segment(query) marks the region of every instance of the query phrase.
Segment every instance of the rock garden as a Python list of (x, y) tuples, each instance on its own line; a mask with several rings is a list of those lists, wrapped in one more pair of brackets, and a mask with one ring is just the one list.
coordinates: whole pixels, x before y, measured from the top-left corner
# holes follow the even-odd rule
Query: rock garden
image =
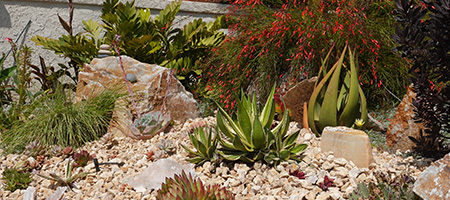
[[(366, 2), (358, 0), (328, 1), (231, 1), (229, 14), (210, 22), (195, 20), (182, 27), (174, 26), (175, 17), (183, 1), (174, 1), (156, 15), (151, 15), (149, 9), (135, 7), (133, 1), (104, 0), (101, 12), (101, 22), (83, 21), (84, 32), (73, 33), (72, 19), (77, 5), (68, 0), (69, 19), (56, 16), (67, 33), (56, 39), (36, 35), (30, 41), (68, 59), (57, 67), (48, 66), (41, 56), (39, 65), (31, 64), (32, 50), (7, 37), (12, 49), (0, 59), (0, 93), (1, 97), (0, 122), (0, 199), (49, 200), (74, 199), (293, 199), (450, 199), (450, 109), (449, 30), (450, 10), (446, 0), (420, 1), (399, 0), (395, 2), (388, 0)], [(13, 61), (12, 66), (6, 66), (8, 54)]]

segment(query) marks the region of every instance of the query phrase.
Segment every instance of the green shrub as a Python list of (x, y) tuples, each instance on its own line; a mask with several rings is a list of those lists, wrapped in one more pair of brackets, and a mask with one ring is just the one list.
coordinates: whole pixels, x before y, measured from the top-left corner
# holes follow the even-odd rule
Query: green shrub
[[(225, 24), (225, 17), (219, 17), (213, 22), (207, 23), (199, 19), (194, 20), (182, 28), (177, 28), (173, 27), (173, 23), (182, 3), (181, 0), (173, 1), (152, 20), (150, 9), (135, 8), (134, 1), (123, 3), (118, 0), (106, 0), (103, 4), (101, 17), (104, 24), (100, 24), (92, 21), (83, 21), (84, 27), (84, 32), (73, 36), (71, 32), (71, 23), (67, 23), (59, 17), (62, 25), (69, 33), (69, 35), (62, 35), (58, 40), (37, 36), (31, 38), (35, 43), (71, 59), (72, 66), (77, 68), (82, 66), (83, 63), (88, 63), (97, 56), (100, 44), (104, 43), (110, 44), (116, 41), (116, 37), (120, 36), (119, 46), (121, 55), (127, 55), (142, 62), (161, 65), (168, 68), (175, 69), (181, 73), (186, 73), (195, 69), (197, 61), (202, 60), (206, 55), (209, 50), (219, 45), (225, 39), (225, 34), (219, 31)], [(73, 12), (72, 4), (70, 4), (71, 8), (70, 18), (72, 18)]]
[[(351, 44), (359, 55), (360, 60), (359, 75), (359, 80), (371, 106), (391, 102), (392, 97), (385, 87), (399, 98), (405, 93), (407, 84), (407, 67), (406, 62), (390, 50), (395, 46), (390, 37), (394, 30), (394, 19), (391, 12), (394, 7), (393, 1), (382, 0), (372, 1), (350, 0), (339, 1), (335, 0), (327, 1), (322, 0), (305, 2), (297, 0), (283, 1), (283, 5), (278, 9), (271, 8), (258, 4), (256, 0), (234, 1), (235, 8), (229, 14), (231, 35), (222, 45), (214, 50), (208, 60), (202, 64), (203, 75), (200, 87), (196, 90), (197, 94), (216, 99), (225, 109), (235, 109), (240, 89), (246, 89), (250, 87), (258, 89), (262, 100), (268, 95), (270, 88), (276, 81), (278, 85), (299, 81), (309, 75), (315, 75), (320, 70), (320, 58), (324, 58), (328, 52), (323, 49), (329, 49), (334, 43), (337, 49), (343, 49), (346, 44)], [(330, 57), (330, 61), (334, 62), (339, 59), (340, 53), (333, 53)]]
[(29, 118), (23, 123), (14, 126), (1, 134), (2, 143), (6, 148), (8, 152), (15, 150), (22, 151), (25, 146), (34, 141), (39, 141), (41, 145), (48, 145), (71, 146), (78, 147), (87, 142), (92, 141), (97, 139), (106, 133), (114, 107), (115, 100), (124, 95), (114, 90), (104, 91), (97, 95), (86, 100), (75, 103), (72, 102), (71, 95), (59, 89), (54, 94), (46, 94), (34, 104), (35, 108)]
[(200, 179), (193, 179), (191, 175), (187, 176), (183, 170), (181, 175), (177, 175), (173, 178), (166, 178), (166, 182), (161, 185), (161, 189), (158, 190), (156, 199), (161, 200), (191, 199), (200, 200), (231, 200), (235, 199), (234, 195), (230, 192), (216, 184), (216, 185), (205, 187)]

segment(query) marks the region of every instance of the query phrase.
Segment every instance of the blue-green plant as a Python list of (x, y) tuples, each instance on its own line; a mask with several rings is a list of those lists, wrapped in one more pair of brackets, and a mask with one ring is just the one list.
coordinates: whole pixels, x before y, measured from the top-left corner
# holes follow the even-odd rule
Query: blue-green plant
[(216, 152), (218, 143), (218, 131), (217, 126), (214, 135), (211, 128), (204, 131), (202, 127), (197, 127), (199, 128), (194, 129), (193, 133), (188, 135), (195, 149), (195, 151), (183, 145), (181, 145), (189, 154), (191, 158), (187, 159), (188, 161), (198, 165), (201, 165), (206, 162), (216, 162), (218, 157)]
[(257, 105), (255, 95), (253, 95), (253, 99), (247, 98), (243, 92), (241, 92), (241, 98), (238, 102), (237, 118), (233, 119), (223, 108), (218, 105), (219, 109), (217, 115), (217, 125), (223, 137), (218, 137), (222, 147), (218, 153), (225, 159), (232, 161), (240, 160), (249, 163), (253, 163), (261, 159), (271, 165), (277, 165), (282, 161), (295, 160), (299, 161), (303, 150), (308, 146), (305, 144), (296, 144), (296, 140), (300, 131), (287, 135), (290, 121), (289, 115), (289, 111), (284, 112), (282, 119), (276, 127), (272, 128), (272, 125), (275, 113), (275, 105), (273, 97), (275, 90), (274, 85), (263, 109), (259, 112)]
[[(348, 63), (344, 63), (344, 59), (347, 49), (346, 45), (339, 59), (327, 73), (327, 63), (333, 47), (328, 53), (322, 64), (315, 87), (308, 104), (308, 122), (311, 129), (318, 137), (321, 134), (323, 129), (327, 126), (345, 126), (350, 127), (354, 126), (355, 121), (357, 126), (363, 126), (367, 119), (367, 102), (358, 80), (357, 69), (355, 55), (349, 48), (348, 53)], [(349, 70), (347, 65), (351, 68)]]
[(170, 115), (164, 115), (159, 111), (151, 111), (147, 113), (142, 115), (141, 117), (136, 119), (134, 123), (130, 128), (131, 128), (132, 133), (131, 137), (137, 139), (149, 139), (153, 137), (155, 135), (165, 130), (168, 125), (170, 124), (171, 120)]

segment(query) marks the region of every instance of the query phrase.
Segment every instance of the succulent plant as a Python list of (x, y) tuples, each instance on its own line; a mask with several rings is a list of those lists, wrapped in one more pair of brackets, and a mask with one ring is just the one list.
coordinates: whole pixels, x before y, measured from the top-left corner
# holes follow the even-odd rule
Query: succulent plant
[(24, 152), (25, 154), (35, 158), (41, 155), (45, 156), (49, 156), (50, 152), (50, 149), (47, 147), (43, 145), (42, 145), (37, 141), (32, 141), (34, 142), (30, 142), (29, 145), (25, 147), (26, 151)]
[(349, 195), (349, 199), (353, 200), (362, 199), (379, 199), (402, 200), (415, 200), (422, 199), (413, 192), (414, 179), (410, 175), (402, 174), (394, 178), (382, 172), (379, 172), (375, 174), (378, 184), (371, 182), (367, 184), (365, 183), (359, 183), (356, 189)]
[(296, 177), (300, 179), (305, 179), (306, 177), (305, 178), (305, 173), (300, 171), (301, 170), (296, 169), (298, 170), (295, 170), (289, 173), (291, 175)]
[(347, 48), (346, 45), (339, 59), (327, 73), (326, 70), (328, 59), (333, 49), (332, 47), (325, 59), (322, 62), (322, 66), (320, 69), (318, 79), (308, 105), (308, 120), (309, 126), (316, 136), (320, 136), (323, 129), (327, 126), (343, 126), (352, 127), (359, 118), (358, 125), (364, 126), (360, 123), (367, 121), (367, 102), (358, 80), (357, 69), (355, 55), (349, 48), (348, 52), (350, 69), (345, 71), (345, 76), (340, 75), (344, 65), (345, 68), (344, 59)]
[(92, 160), (95, 156), (95, 154), (88, 154), (90, 153), (85, 150), (80, 151), (82, 152), (78, 152), (74, 153), (73, 157), (74, 161), (74, 167), (83, 167), (87, 165), (88, 161)]
[(287, 135), (290, 120), (289, 115), (289, 111), (285, 107), (282, 119), (278, 125), (271, 129), (275, 113), (275, 106), (273, 97), (275, 90), (274, 86), (261, 112), (258, 111), (255, 94), (252, 101), (241, 92), (241, 98), (238, 102), (237, 119), (233, 120), (219, 104), (219, 109), (217, 116), (217, 126), (224, 138), (219, 137), (219, 141), (222, 147), (218, 153), (225, 159), (232, 161), (240, 160), (248, 163), (252, 163), (262, 159), (269, 164), (277, 165), (282, 161), (286, 161), (292, 159), (299, 161), (303, 150), (308, 146), (304, 144), (296, 144), (295, 142), (300, 131)]
[(133, 124), (130, 128), (132, 133), (130, 137), (137, 139), (149, 139), (153, 137), (155, 135), (165, 130), (168, 125), (169, 125), (171, 120), (170, 115), (164, 115), (159, 111), (155, 112), (152, 111), (143, 115), (139, 118), (135, 120)]
[(58, 176), (54, 173), (50, 173), (49, 176), (42, 175), (40, 174), (35, 174), (43, 178), (51, 180), (57, 182), (57, 185), (69, 186), (69, 189), (74, 188), (76, 188), (74, 184), (73, 183), (78, 179), (85, 177), (90, 174), (90, 172), (86, 172), (80, 173), (77, 174), (72, 176), (73, 163), (72, 163), (71, 159), (68, 159), (65, 171), (65, 175), (64, 178), (62, 178)]
[(66, 155), (66, 157), (72, 156), (74, 152), (74, 148), (70, 146), (66, 147), (65, 147), (62, 152), (63, 155)]
[(165, 152), (166, 154), (171, 155), (175, 154), (177, 149), (176, 148), (175, 144), (170, 140), (168, 140), (160, 139), (160, 143), (157, 144), (157, 147), (161, 150)]
[(14, 167), (12, 168), (6, 168), (2, 173), (2, 178), (0, 179), (4, 180), (4, 189), (13, 192), (18, 189), (26, 189), (29, 185), (29, 183), (33, 180), (31, 177), (31, 173), (22, 171), (17, 169)]
[(161, 200), (191, 199), (200, 200), (212, 200), (210, 199), (219, 200), (231, 200), (235, 199), (234, 195), (230, 192), (216, 184), (216, 185), (205, 187), (201, 181), (202, 180), (192, 178), (190, 173), (188, 177), (183, 170), (180, 175), (177, 175), (173, 178), (166, 178), (166, 182), (161, 185), (161, 189), (158, 190), (156, 199)]
[(190, 141), (191, 141), (196, 151), (190, 149), (183, 145), (181, 145), (189, 154), (191, 158), (187, 159), (188, 161), (193, 163), (197, 165), (201, 165), (208, 161), (215, 162), (217, 159), (216, 151), (218, 142), (218, 131), (216, 126), (216, 134), (213, 135), (212, 129), (210, 128), (205, 132), (201, 126), (194, 129), (193, 134), (189, 134)]
[(334, 180), (330, 178), (327, 176), (325, 176), (323, 182), (319, 183), (319, 187), (324, 191), (327, 191), (330, 186), (331, 188), (334, 184)]

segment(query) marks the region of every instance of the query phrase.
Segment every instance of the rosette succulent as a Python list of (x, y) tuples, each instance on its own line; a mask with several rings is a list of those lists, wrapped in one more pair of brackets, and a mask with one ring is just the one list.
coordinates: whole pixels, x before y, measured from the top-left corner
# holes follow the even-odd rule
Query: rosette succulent
[(219, 152), (222, 157), (228, 160), (233, 161), (240, 160), (248, 163), (252, 163), (262, 159), (269, 164), (277, 165), (282, 161), (287, 161), (291, 159), (299, 160), (303, 150), (308, 146), (304, 144), (296, 144), (295, 142), (300, 131), (287, 135), (290, 121), (289, 114), (289, 110), (285, 108), (282, 119), (277, 126), (271, 129), (275, 113), (275, 107), (274, 98), (275, 86), (274, 86), (261, 112), (260, 113), (257, 107), (255, 95), (253, 95), (253, 101), (246, 97), (241, 91), (241, 98), (238, 102), (237, 118), (234, 119), (226, 113), (224, 109), (219, 106), (219, 110), (217, 114), (217, 127), (223, 135), (219, 140), (222, 147)]
[(175, 200), (179, 199), (206, 200), (212, 200), (210, 199), (219, 200), (231, 200), (235, 199), (234, 195), (230, 192), (216, 184), (216, 185), (205, 187), (202, 182), (198, 179), (193, 179), (191, 175), (187, 176), (183, 170), (181, 175), (177, 175), (173, 178), (166, 178), (166, 182), (162, 184), (161, 188), (156, 192), (158, 193), (156, 199), (161, 200)]
[(149, 139), (153, 137), (155, 135), (165, 130), (168, 125), (170, 124), (171, 120), (170, 115), (164, 115), (159, 111), (155, 111), (157, 112), (150, 111), (150, 112), (143, 115), (140, 118), (136, 119), (132, 126), (130, 127), (132, 134), (129, 136), (136, 139)]

